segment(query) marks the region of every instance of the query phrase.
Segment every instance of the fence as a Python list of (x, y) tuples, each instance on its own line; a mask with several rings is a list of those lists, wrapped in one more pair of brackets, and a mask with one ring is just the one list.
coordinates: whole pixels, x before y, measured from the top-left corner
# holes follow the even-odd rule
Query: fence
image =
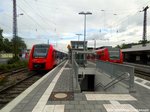
[(78, 80), (78, 75), (79, 67), (76, 61), (74, 59), (72, 62), (73, 76), (73, 83), (75, 91), (76, 92), (80, 92), (80, 88)]
[[(97, 61), (96, 63), (96, 67), (98, 71), (103, 72), (109, 75), (114, 80), (115, 78), (117, 82), (119, 80), (121, 81), (127, 85), (129, 86), (129, 92), (133, 92), (135, 91), (134, 86), (134, 67), (127, 65), (113, 63), (101, 61)], [(124, 75), (124, 79), (126, 80), (121, 80), (117, 78), (123, 78), (122, 76)]]

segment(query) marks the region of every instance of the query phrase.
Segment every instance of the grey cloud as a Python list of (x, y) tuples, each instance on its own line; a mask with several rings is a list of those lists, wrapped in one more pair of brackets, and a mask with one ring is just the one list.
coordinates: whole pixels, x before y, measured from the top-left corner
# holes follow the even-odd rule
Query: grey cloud
[[(94, 38), (97, 39), (106, 39), (109, 37), (108, 34), (112, 33), (112, 34), (117, 32), (109, 32), (105, 33), (101, 32), (91, 32), (93, 33), (88, 32), (88, 29), (94, 29), (99, 30), (103, 28), (108, 29), (109, 29), (113, 28), (118, 30), (118, 33), (129, 35), (135, 35), (136, 33), (129, 31), (130, 29), (131, 28), (139, 26), (142, 27), (143, 17), (143, 13), (140, 13), (136, 15), (132, 15), (127, 11), (131, 12), (130, 9), (134, 9), (138, 11), (137, 6), (139, 8), (141, 6), (137, 0), (118, 0), (120, 1), (112, 0), (58, 0), (36, 0), (29, 1), (31, 0), (24, 0), (28, 3), (27, 5), (24, 1), (17, 1), (18, 6), (22, 8), (27, 14), (22, 15), (18, 19), (18, 29), (19, 35), (23, 36), (25, 38), (32, 38), (37, 35), (50, 37), (52, 33), (61, 36), (65, 38), (65, 37), (64, 33), (68, 33), (72, 34), (76, 32), (83, 32), (83, 30), (84, 16), (82, 15), (77, 14), (82, 11), (91, 11), (93, 14), (87, 17), (87, 39), (89, 40)], [(4, 7), (3, 8), (5, 11), (7, 6), (9, 6), (10, 10), (7, 10), (10, 15), (8, 21), (8, 17), (2, 14), (0, 14), (0, 23), (4, 24), (9, 27), (4, 27), (4, 32), (6, 33), (12, 31), (12, 2), (6, 0), (4, 1), (2, 6), (0, 3), (0, 7)], [(123, 18), (122, 13), (123, 14), (125, 18), (128, 14), (129, 15), (128, 20), (127, 18), (124, 22), (120, 22)], [(18, 9), (18, 13), (22, 12), (22, 11), (19, 7)], [(113, 13), (117, 13), (119, 15), (114, 16)], [(145, 1), (139, 2), (145, 4)], [(37, 41), (33, 41), (33, 43), (37, 43)], [(32, 8), (28, 5), (29, 4), (33, 7)], [(104, 12), (100, 11), (102, 10), (106, 10)], [(148, 13), (148, 18), (150, 18), (150, 16)], [(150, 25), (149, 21), (147, 25)], [(45, 42), (44, 38), (42, 42)], [(41, 17), (38, 16), (40, 15)], [(128, 27), (131, 26), (133, 27)], [(9, 29), (10, 31), (7, 30)]]

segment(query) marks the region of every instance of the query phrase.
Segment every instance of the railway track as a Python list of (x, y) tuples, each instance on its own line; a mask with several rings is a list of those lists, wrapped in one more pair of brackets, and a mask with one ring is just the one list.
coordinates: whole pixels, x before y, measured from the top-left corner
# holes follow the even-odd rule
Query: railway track
[(10, 87), (7, 87), (2, 90), (0, 90), (0, 109), (4, 107), (4, 106), (15, 98), (26, 89), (39, 79), (44, 75), (38, 73), (34, 73), (34, 74), (27, 77), (28, 78), (23, 79), (18, 82), (14, 84), (9, 86)]
[(124, 62), (124, 64), (129, 65), (134, 67), (135, 69), (134, 73), (136, 74), (134, 75), (144, 79), (149, 80), (150, 80), (150, 66), (137, 64)]
[(150, 80), (150, 73), (148, 72), (143, 71), (136, 69), (135, 70), (135, 76), (137, 76), (144, 79), (149, 80)]
[(0, 77), (0, 91), (5, 88), (8, 87), (8, 86), (13, 84), (29, 76), (30, 74), (27, 68), (20, 68), (22, 69), (17, 69), (14, 71), (9, 72), (1, 74)]
[(14, 69), (10, 71), (2, 72), (0, 72), (0, 76), (3, 75), (9, 75), (7, 76), (20, 72), (29, 70), (27, 68), (23, 67), (15, 69)]
[[(124, 62), (125, 65), (129, 65), (134, 67), (135, 69), (134, 73), (136, 74), (134, 75), (139, 77), (150, 81), (150, 66), (139, 65), (131, 63), (128, 63)], [(90, 61), (93, 63), (96, 63), (92, 61)]]

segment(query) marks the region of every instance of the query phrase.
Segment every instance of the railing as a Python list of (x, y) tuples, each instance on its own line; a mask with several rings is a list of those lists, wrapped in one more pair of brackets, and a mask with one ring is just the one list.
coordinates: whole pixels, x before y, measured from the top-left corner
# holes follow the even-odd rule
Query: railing
[(135, 91), (134, 86), (134, 67), (126, 65), (113, 63), (101, 61), (97, 61), (96, 63), (96, 67), (99, 72), (103, 72), (107, 74), (111, 77), (112, 81), (106, 84), (107, 85), (102, 85), (100, 81), (97, 85), (96, 83), (96, 89), (99, 85), (100, 86), (104, 89), (106, 90), (107, 89), (113, 85), (121, 81), (123, 83), (124, 83), (129, 86), (129, 92), (133, 92)]
[(105, 85), (103, 85), (100, 81), (95, 87), (95, 89), (99, 87), (100, 85), (103, 89), (104, 90), (105, 90), (111, 87), (121, 81), (124, 80), (128, 79), (130, 75), (128, 74), (130, 73), (124, 73), (119, 75), (117, 75), (119, 76), (115, 78), (111, 81)]
[(78, 91), (76, 92), (80, 91), (80, 89), (78, 79), (78, 75), (79, 67), (76, 61), (74, 59), (72, 62), (72, 68), (74, 72), (73, 75), (73, 86), (74, 84), (75, 91)]
[[(96, 84), (95, 85), (95, 91), (98, 87), (102, 87), (104, 91), (105, 90), (106, 90), (114, 85), (118, 84), (125, 85), (126, 89), (128, 89), (130, 93), (131, 92), (135, 92), (134, 83), (134, 67), (126, 65), (114, 63), (106, 62), (97, 60), (94, 69), (96, 70), (92, 71), (89, 71), (96, 75), (95, 80)], [(81, 76), (83, 70), (85, 74), (88, 74), (87, 71), (92, 67), (90, 63), (86, 63), (89, 65), (83, 68), (83, 66), (79, 66), (75, 59), (73, 59), (72, 62), (73, 77), (74, 83), (74, 88), (77, 90), (79, 90), (80, 86), (79, 87), (80, 77), (78, 75), (80, 74)], [(121, 86), (117, 86), (115, 87), (119, 87)], [(92, 64), (94, 64), (93, 62)]]

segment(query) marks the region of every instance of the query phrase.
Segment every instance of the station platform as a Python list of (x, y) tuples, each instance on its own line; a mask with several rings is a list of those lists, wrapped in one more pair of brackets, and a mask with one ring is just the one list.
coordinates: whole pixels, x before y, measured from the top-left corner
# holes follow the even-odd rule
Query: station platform
[(3, 108), (0, 111), (1, 112), (150, 112), (150, 82), (137, 77), (135, 79), (135, 87), (136, 91), (135, 93), (125, 94), (114, 94), (95, 91), (91, 92), (76, 92), (73, 85), (73, 75), (71, 71), (71, 67), (67, 60), (65, 61), (59, 65), (45, 75), (26, 90), (12, 101)]

